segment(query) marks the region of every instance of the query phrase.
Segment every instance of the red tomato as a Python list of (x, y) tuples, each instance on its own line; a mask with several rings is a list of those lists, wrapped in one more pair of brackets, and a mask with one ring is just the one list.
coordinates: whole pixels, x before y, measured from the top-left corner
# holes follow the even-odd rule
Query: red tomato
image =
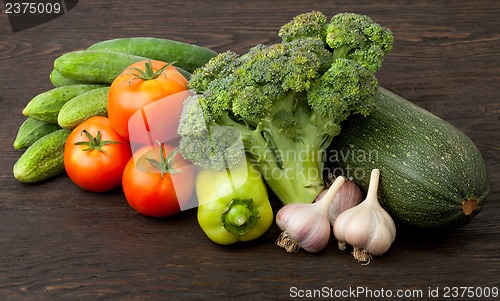
[[(141, 214), (152, 217), (164, 217), (172, 215), (179, 212), (189, 202), (194, 190), (194, 166), (182, 158), (175, 148), (165, 144), (154, 146), (146, 146), (138, 150), (129, 161), (124, 171), (122, 181), (122, 185), (125, 196), (131, 207)], [(159, 156), (161, 152), (163, 159)]]
[(112, 126), (108, 118), (99, 116), (95, 116), (90, 118), (75, 128), (70, 134), (65, 144), (64, 157), (64, 165), (67, 173), (70, 178), (75, 184), (84, 189), (95, 192), (104, 192), (118, 187), (121, 183), (123, 171), (128, 161), (132, 156), (129, 142), (119, 135)]
[(167, 66), (168, 63), (152, 60), (138, 62), (131, 65), (120, 74), (112, 83), (108, 95), (108, 116), (112, 125), (119, 134), (129, 140), (128, 125), (129, 118), (135, 113), (146, 105), (166, 96), (182, 91), (187, 90), (187, 79), (172, 66)]

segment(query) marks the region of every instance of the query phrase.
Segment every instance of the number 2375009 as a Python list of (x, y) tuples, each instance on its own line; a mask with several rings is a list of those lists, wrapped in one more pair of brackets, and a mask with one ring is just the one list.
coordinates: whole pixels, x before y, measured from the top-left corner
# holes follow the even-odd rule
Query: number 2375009
[(5, 5), (5, 14), (13, 14), (17, 15), (24, 14), (57, 14), (61, 13), (63, 9), (61, 3), (57, 2), (53, 3), (47, 2), (49, 3), (25, 2), (6, 2)]

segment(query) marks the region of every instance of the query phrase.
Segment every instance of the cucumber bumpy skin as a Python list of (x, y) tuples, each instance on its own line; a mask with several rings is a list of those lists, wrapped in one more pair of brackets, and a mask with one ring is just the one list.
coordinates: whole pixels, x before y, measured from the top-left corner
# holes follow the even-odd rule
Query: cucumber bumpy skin
[(58, 123), (60, 127), (71, 130), (89, 118), (95, 116), (107, 116), (107, 103), (109, 87), (102, 87), (86, 92), (75, 97), (66, 103), (61, 109), (58, 116)]
[(51, 82), (54, 87), (59, 87), (71, 85), (82, 84), (92, 84), (94, 83), (88, 82), (75, 80), (73, 79), (67, 78), (62, 75), (55, 69), (53, 69), (49, 76)]
[(211, 49), (193, 44), (190, 44), (168, 39), (149, 37), (132, 37), (130, 38), (120, 38), (98, 42), (90, 46), (88, 50), (104, 50), (123, 53), (140, 56), (171, 63), (191, 73), (196, 69), (206, 64), (209, 60), (218, 54)]
[[(119, 75), (128, 67), (134, 63), (150, 59), (148, 58), (124, 53), (112, 52), (104, 50), (80, 50), (67, 53), (57, 58), (54, 62), (54, 69), (64, 77), (70, 79), (83, 82), (88, 82), (105, 84), (110, 85), (118, 75)], [(176, 66), (177, 70), (188, 79), (191, 74), (181, 68)]]
[(54, 69), (64, 77), (74, 80), (88, 82), (111, 84), (118, 75), (129, 66), (136, 62), (148, 59), (143, 57), (121, 53), (97, 50), (79, 50), (66, 53), (59, 57), (54, 62)]
[(18, 130), (18, 132), (13, 145), (14, 148), (17, 149), (27, 148), (39, 139), (48, 134), (62, 128), (58, 124), (41, 121), (31, 117), (28, 117), (21, 125)]
[(14, 177), (19, 181), (25, 183), (34, 183), (42, 181), (62, 173), (64, 172), (64, 151), (65, 143), (71, 131), (64, 129), (60, 129), (49, 134), (41, 138), (34, 143), (25, 151), (14, 165), (13, 170)]
[(35, 96), (26, 106), (23, 110), (23, 115), (47, 122), (52, 123), (57, 123), (57, 117), (60, 110), (66, 102), (80, 94), (103, 86), (101, 85), (93, 85), (79, 84), (77, 85), (72, 85), (59, 87), (46, 91)]

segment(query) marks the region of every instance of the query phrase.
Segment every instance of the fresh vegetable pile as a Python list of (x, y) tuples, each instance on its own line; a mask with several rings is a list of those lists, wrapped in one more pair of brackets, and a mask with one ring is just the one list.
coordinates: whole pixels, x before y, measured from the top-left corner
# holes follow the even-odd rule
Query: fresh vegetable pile
[[(325, 248), (333, 234), (342, 250), (349, 245), (355, 258), (365, 263), (388, 251), (396, 236), (396, 224), (403, 224), (420, 229), (449, 229), (465, 225), (481, 210), (489, 191), (486, 168), (480, 152), (468, 137), (450, 124), (380, 86), (375, 75), (392, 49), (393, 33), (366, 16), (352, 13), (339, 13), (329, 20), (322, 12), (312, 11), (297, 16), (279, 30), (280, 43), (254, 46), (247, 53), (238, 54), (230, 50), (218, 54), (205, 47), (159, 38), (124, 38), (99, 42), (84, 50), (67, 53), (56, 59), (50, 77), (54, 88), (34, 97), (23, 110), (26, 120), (20, 128), (13, 146), (17, 149), (27, 148), (12, 169), (17, 180), (27, 183), (42, 181), (64, 172), (81, 188), (95, 192), (102, 192), (121, 187), (130, 206), (143, 215), (162, 218), (197, 206), (199, 226), (212, 241), (224, 245), (258, 238), (270, 228), (274, 220), (282, 232), (275, 243), (289, 251), (319, 252)], [(268, 192), (283, 204), (274, 218)], [(333, 163), (330, 151), (338, 155)]]

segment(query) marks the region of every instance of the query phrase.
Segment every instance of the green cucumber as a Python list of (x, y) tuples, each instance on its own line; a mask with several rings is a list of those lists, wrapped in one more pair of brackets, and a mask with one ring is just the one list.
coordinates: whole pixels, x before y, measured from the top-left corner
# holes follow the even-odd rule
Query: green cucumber
[(57, 115), (64, 104), (74, 97), (83, 93), (102, 86), (103, 85), (90, 85), (80, 84), (78, 85), (71, 85), (54, 88), (37, 95), (29, 102), (23, 110), (23, 114), (28, 117), (31, 117), (43, 121), (51, 123), (57, 123)]
[(19, 181), (25, 183), (33, 183), (42, 181), (62, 173), (64, 172), (64, 149), (66, 140), (70, 133), (70, 131), (65, 129), (60, 129), (42, 137), (34, 143), (25, 151), (14, 165), (13, 170), (14, 177)]
[(55, 69), (54, 68), (50, 74), (50, 80), (54, 87), (58, 87), (70, 85), (83, 84), (93, 84), (89, 82), (75, 80), (73, 79), (67, 78), (62, 75)]
[(216, 52), (208, 48), (192, 44), (185, 43), (173, 40), (167, 39), (148, 37), (134, 37), (130, 38), (120, 38), (99, 42), (90, 46), (88, 50), (103, 50), (131, 54), (171, 63), (189, 72), (191, 72), (207, 63), (211, 58), (217, 56)]
[(180, 73), (189, 81), (192, 75), (191, 73), (179, 67), (175, 66), (174, 66), (177, 70)]
[(107, 103), (109, 87), (102, 87), (86, 92), (75, 97), (66, 103), (61, 109), (58, 116), (58, 123), (60, 127), (71, 130), (87, 119), (94, 116), (107, 116)]
[(26, 148), (42, 137), (61, 128), (58, 124), (53, 123), (49, 123), (30, 117), (28, 117), (20, 126), (13, 145), (15, 149), (19, 149)]
[(136, 62), (147, 59), (143, 57), (121, 53), (117, 53), (113, 52), (96, 50), (80, 50), (67, 53), (57, 58), (54, 62), (54, 68), (63, 76), (67, 78), (79, 81), (92, 82), (111, 84), (118, 75), (129, 66)]
[(365, 192), (368, 188), (370, 171), (375, 168), (381, 169), (381, 176), (379, 190), (380, 203), (397, 222), (419, 229), (448, 229), (463, 226), (481, 211), (489, 191), (489, 182), (484, 160), (479, 150), (470, 138), (447, 122), (386, 89), (379, 88), (377, 110), (365, 118), (361, 116), (349, 119), (342, 127), (342, 132), (338, 138), (337, 151), (340, 166), (345, 175), (351, 177)]
[[(151, 59), (149, 58), (123, 53), (113, 52), (102, 50), (81, 50), (67, 53), (57, 58), (54, 62), (54, 68), (63, 76), (67, 78), (79, 81), (107, 84), (111, 84), (117, 76), (132, 64), (141, 61)], [(178, 67), (175, 68), (184, 76), (189, 79), (190, 73)]]

